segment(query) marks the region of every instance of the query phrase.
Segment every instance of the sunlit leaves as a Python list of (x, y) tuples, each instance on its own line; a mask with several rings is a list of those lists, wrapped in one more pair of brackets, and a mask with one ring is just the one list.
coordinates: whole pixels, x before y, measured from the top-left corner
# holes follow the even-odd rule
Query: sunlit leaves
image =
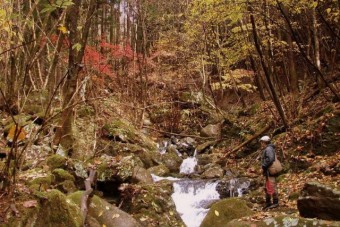
[(46, 4), (45, 5), (42, 11), (40, 12), (43, 13), (49, 13), (54, 11), (59, 8), (64, 9), (65, 9), (70, 6), (74, 5), (73, 1), (71, 0), (57, 0), (53, 3), (50, 3), (50, 2)]

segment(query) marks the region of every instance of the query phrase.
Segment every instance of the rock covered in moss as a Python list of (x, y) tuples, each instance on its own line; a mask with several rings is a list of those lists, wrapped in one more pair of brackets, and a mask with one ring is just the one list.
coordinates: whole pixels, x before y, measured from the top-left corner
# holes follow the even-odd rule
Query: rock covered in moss
[(178, 173), (179, 171), (180, 166), (182, 162), (183, 161), (181, 157), (179, 157), (175, 149), (175, 148), (172, 147), (174, 146), (170, 146), (167, 150), (167, 152), (163, 155), (162, 156), (162, 161), (165, 166), (172, 172)]
[(57, 154), (50, 156), (47, 160), (47, 164), (50, 168), (52, 170), (59, 168), (65, 167), (67, 162), (67, 158), (63, 156)]
[(82, 216), (80, 210), (77, 205), (72, 202), (71, 200), (67, 200), (66, 196), (58, 190), (52, 190), (45, 192), (40, 192), (36, 193), (38, 203), (36, 207), (26, 208), (21, 213), (22, 216), (19, 218), (14, 218), (10, 220), (10, 226), (16, 227), (19, 226), (34, 226), (41, 227), (39, 226), (54, 227), (78, 227), (82, 226)]
[(132, 181), (136, 183), (153, 183), (153, 180), (151, 175), (149, 171), (148, 171), (142, 167), (138, 167), (134, 168), (134, 173), (132, 177)]
[(150, 226), (148, 227), (157, 226), (185, 226), (182, 220), (176, 210), (175, 205), (171, 197), (173, 190), (172, 182), (166, 181), (162, 181), (154, 184), (132, 185), (126, 185), (123, 187), (121, 187), (121, 193), (123, 197), (122, 209), (131, 214), (145, 226)]
[(144, 148), (145, 148), (149, 150), (156, 150), (156, 147), (155, 143), (146, 137), (145, 136), (126, 121), (120, 119), (111, 122), (103, 126), (102, 130), (103, 134), (103, 136), (109, 139), (120, 142), (126, 143), (137, 144)]
[(200, 226), (203, 227), (220, 226), (224, 226), (229, 222), (234, 219), (238, 219), (242, 217), (248, 216), (253, 214), (254, 212), (247, 206), (245, 201), (237, 198), (230, 198), (232, 199), (227, 199), (221, 200), (212, 205), (207, 215)]
[[(90, 199), (90, 203), (88, 207), (88, 215), (90, 220), (91, 226), (96, 226), (117, 227), (140, 227), (141, 225), (132, 217), (127, 213), (121, 210), (115, 206), (109, 203), (97, 196), (94, 196)], [(79, 191), (69, 195), (67, 198), (71, 201), (76, 204), (80, 207), (81, 202), (81, 198), (83, 194), (83, 191)]]
[(168, 175), (170, 171), (165, 165), (161, 164), (162, 165), (155, 166), (148, 169), (148, 171), (152, 174), (159, 176), (164, 176)]
[(72, 175), (67, 171), (63, 169), (57, 168), (59, 169), (54, 169), (52, 172), (52, 173), (55, 177), (55, 181), (58, 182), (62, 182), (66, 180), (75, 181), (75, 179), (73, 175)]
[(205, 178), (209, 179), (214, 178), (222, 178), (224, 174), (224, 170), (218, 165), (214, 164), (215, 165), (211, 165), (203, 172), (202, 177)]

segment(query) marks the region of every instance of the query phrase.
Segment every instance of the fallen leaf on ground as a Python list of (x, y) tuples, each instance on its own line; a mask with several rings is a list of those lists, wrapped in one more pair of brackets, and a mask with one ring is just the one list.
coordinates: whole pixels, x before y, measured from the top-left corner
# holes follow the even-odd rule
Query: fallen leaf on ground
[(28, 200), (30, 201), (25, 201), (23, 204), (24, 207), (28, 208), (32, 207), (36, 207), (37, 205), (37, 200)]

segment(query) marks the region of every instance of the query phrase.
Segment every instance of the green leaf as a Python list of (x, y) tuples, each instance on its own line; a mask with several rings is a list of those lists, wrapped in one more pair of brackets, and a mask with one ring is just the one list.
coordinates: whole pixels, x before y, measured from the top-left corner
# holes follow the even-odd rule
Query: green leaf
[(42, 15), (44, 13), (50, 13), (56, 10), (58, 8), (56, 7), (48, 4), (46, 5), (45, 6), (41, 11)]
[(73, 49), (77, 50), (79, 52), (82, 46), (80, 43), (77, 43), (73, 45), (72, 48)]

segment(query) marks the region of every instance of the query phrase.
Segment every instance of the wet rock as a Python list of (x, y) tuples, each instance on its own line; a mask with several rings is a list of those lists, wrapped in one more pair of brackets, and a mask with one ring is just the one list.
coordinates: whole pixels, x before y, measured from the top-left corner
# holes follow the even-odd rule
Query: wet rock
[(177, 173), (179, 172), (179, 168), (182, 162), (182, 158), (177, 155), (176, 149), (167, 149), (167, 152), (163, 155), (162, 156), (162, 162), (171, 172), (175, 172)]
[(170, 172), (170, 171), (166, 166), (162, 164), (162, 165), (155, 166), (148, 169), (148, 171), (152, 174), (159, 176), (165, 176), (169, 174)]
[(142, 167), (135, 167), (134, 172), (132, 179), (132, 182), (137, 183), (153, 183), (153, 180), (151, 174), (147, 170)]
[(311, 218), (318, 218), (328, 220), (340, 220), (340, 191), (321, 184), (314, 182), (306, 183), (303, 188), (301, 192), (300, 196), (297, 202), (297, 205), (301, 216)]
[(221, 133), (221, 125), (219, 124), (210, 124), (208, 125), (202, 129), (201, 130), (200, 135), (203, 137), (213, 137), (217, 138), (220, 137)]
[(176, 210), (175, 204), (171, 198), (173, 191), (173, 183), (169, 181), (161, 181), (153, 184), (141, 185), (126, 185), (123, 187), (121, 187), (122, 203), (122, 209), (127, 212), (131, 214), (135, 218), (141, 222), (143, 226), (185, 226), (179, 215)]
[[(99, 226), (116, 227), (139, 227), (141, 226), (132, 216), (113, 205), (109, 203), (97, 196), (93, 196), (90, 200), (90, 204), (88, 206), (88, 214), (91, 218), (91, 222), (96, 226), (101, 225)], [(81, 190), (77, 192), (73, 193), (67, 197), (71, 201), (76, 204), (80, 207), (81, 202), (81, 198), (83, 193)]]
[(233, 178), (228, 180), (226, 179), (221, 180), (216, 187), (216, 189), (220, 195), (220, 198), (236, 197), (245, 194), (247, 194), (251, 185), (251, 181), (249, 179), (245, 178)]
[(252, 215), (254, 212), (247, 206), (245, 201), (237, 198), (230, 198), (232, 199), (227, 199), (221, 200), (212, 205), (207, 215), (201, 224), (200, 227), (223, 226), (224, 226), (229, 222), (234, 219), (239, 219), (239, 218)]
[(224, 174), (224, 170), (218, 165), (213, 165), (211, 166), (205, 170), (202, 174), (202, 178), (210, 179), (213, 178), (222, 178)]
[(289, 227), (302, 226), (300, 227), (307, 226), (329, 227), (336, 227), (340, 225), (340, 222), (333, 222), (321, 220), (313, 219), (309, 219), (292, 216), (291, 216), (283, 215), (285, 216), (280, 216), (267, 218), (261, 221), (253, 222), (255, 221), (247, 221), (237, 220), (235, 219), (223, 226), (228, 227), (250, 227), (254, 226), (261, 227), (271, 227), (280, 226)]

